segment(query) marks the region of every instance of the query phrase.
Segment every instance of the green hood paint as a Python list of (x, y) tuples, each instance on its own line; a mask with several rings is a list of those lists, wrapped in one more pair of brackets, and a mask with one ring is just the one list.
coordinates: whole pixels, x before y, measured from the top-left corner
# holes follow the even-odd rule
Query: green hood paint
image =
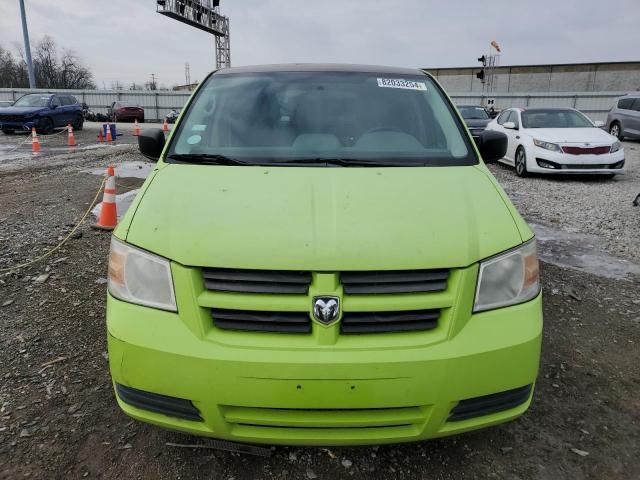
[(522, 243), (518, 222), (522, 221), (507, 204), (483, 167), (370, 168), (258, 167), (170, 165), (157, 169), (153, 182), (136, 202), (137, 209), (122, 230), (128, 242), (185, 265), (261, 269), (293, 269), (323, 271), (441, 268), (463, 267)]

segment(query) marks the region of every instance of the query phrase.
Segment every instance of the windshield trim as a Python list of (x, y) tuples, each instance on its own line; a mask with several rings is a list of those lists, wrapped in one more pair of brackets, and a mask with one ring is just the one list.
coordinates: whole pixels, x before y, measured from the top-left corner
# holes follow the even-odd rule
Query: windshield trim
[[(451, 158), (430, 158), (424, 157), (416, 158), (415, 167), (454, 167), (473, 166), (481, 163), (475, 144), (470, 135), (463, 118), (448, 95), (434, 77), (427, 72), (416, 70), (412, 76), (417, 77), (424, 77), (429, 80), (431, 86), (438, 91), (456, 127), (467, 150), (467, 157), (456, 159), (454, 164)], [(210, 73), (198, 86), (183, 109), (181, 120), (171, 133), (163, 154), (158, 162), (169, 164), (185, 164), (185, 162), (171, 159), (170, 156), (175, 154), (175, 147), (191, 110), (201, 97), (207, 86), (217, 76), (228, 78), (232, 76), (258, 76), (270, 73), (310, 73), (303, 69), (299, 70), (293, 69), (286, 70), (239, 72), (231, 72), (223, 70), (217, 70)], [(377, 71), (342, 70), (338, 68), (329, 68), (311, 72), (319, 75), (335, 73), (342, 74), (361, 74), (365, 73), (381, 75), (387, 74), (383, 70)], [(414, 165), (407, 165), (407, 158), (400, 158), (376, 156), (375, 160), (383, 164), (378, 167), (391, 168), (388, 164), (395, 161), (399, 165), (393, 165), (401, 168), (414, 167)], [(267, 162), (258, 166), (271, 166), (289, 167), (293, 165), (287, 163), (288, 158), (279, 158), (278, 161)], [(233, 156), (240, 162), (248, 162), (255, 161), (255, 157)], [(313, 167), (325, 168), (329, 166), (321, 162), (311, 165), (296, 165), (304, 168)], [(359, 165), (356, 167), (365, 168), (376, 167), (372, 163), (370, 167)]]
[[(30, 94), (26, 94), (21, 97), (14, 102), (12, 106), (24, 108), (27, 107), (44, 108), (48, 106), (51, 100), (54, 95), (50, 94), (42, 94), (32, 93)], [(17, 103), (28, 97), (47, 97), (46, 104), (44, 105), (20, 105)]]
[[(586, 128), (597, 128), (590, 118), (580, 111), (575, 109), (567, 108), (537, 108), (535, 109), (526, 109), (521, 112), (521, 118), (522, 128), (527, 129), (557, 129)], [(532, 113), (532, 114), (539, 113), (554, 113), (552, 112), (565, 113), (571, 113), (583, 118), (588, 124), (584, 126), (568, 126), (564, 127), (554, 126), (549, 127), (545, 126), (528, 126), (525, 119), (527, 114)]]

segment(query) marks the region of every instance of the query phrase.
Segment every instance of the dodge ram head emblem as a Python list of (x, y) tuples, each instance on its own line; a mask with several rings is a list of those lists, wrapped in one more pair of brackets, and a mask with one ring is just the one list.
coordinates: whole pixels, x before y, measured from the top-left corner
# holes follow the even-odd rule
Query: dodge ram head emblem
[(314, 297), (313, 302), (313, 313), (316, 320), (326, 325), (330, 324), (338, 319), (339, 315), (339, 297), (333, 297), (325, 296), (323, 297)]

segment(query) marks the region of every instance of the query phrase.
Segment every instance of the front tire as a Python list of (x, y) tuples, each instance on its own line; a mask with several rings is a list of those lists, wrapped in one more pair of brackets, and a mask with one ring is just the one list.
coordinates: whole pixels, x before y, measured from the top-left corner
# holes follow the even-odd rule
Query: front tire
[(515, 172), (518, 177), (526, 177), (528, 174), (526, 163), (526, 153), (523, 147), (518, 147), (515, 157)]
[(73, 126), (74, 130), (79, 131), (81, 131), (83, 128), (84, 119), (82, 116), (78, 116), (73, 124)]
[(2, 132), (6, 135), (12, 135), (14, 134), (14, 130), (12, 129), (2, 129)]
[(54, 124), (52, 120), (48, 117), (41, 119), (40, 123), (39, 132), (40, 133), (46, 135), (47, 135), (53, 132), (54, 128)]
[(609, 133), (613, 136), (617, 138), (619, 140), (623, 140), (624, 138), (622, 134), (622, 130), (621, 126), (619, 122), (613, 122), (610, 127), (609, 129)]

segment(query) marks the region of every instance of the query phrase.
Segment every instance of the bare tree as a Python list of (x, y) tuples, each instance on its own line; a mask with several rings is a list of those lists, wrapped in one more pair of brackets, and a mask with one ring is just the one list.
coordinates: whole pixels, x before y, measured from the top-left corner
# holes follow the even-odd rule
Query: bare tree
[(65, 52), (61, 60), (60, 69), (60, 88), (83, 89), (96, 88), (93, 81), (93, 77), (89, 69), (82, 65), (72, 51), (65, 51)]
[[(95, 88), (92, 74), (70, 50), (65, 50), (60, 57), (54, 38), (46, 35), (36, 46), (34, 53), (34, 67), (38, 86), (42, 88), (77, 89)], [(19, 48), (17, 58), (8, 51), (0, 47), (0, 87), (28, 88), (29, 84), (23, 52)]]

